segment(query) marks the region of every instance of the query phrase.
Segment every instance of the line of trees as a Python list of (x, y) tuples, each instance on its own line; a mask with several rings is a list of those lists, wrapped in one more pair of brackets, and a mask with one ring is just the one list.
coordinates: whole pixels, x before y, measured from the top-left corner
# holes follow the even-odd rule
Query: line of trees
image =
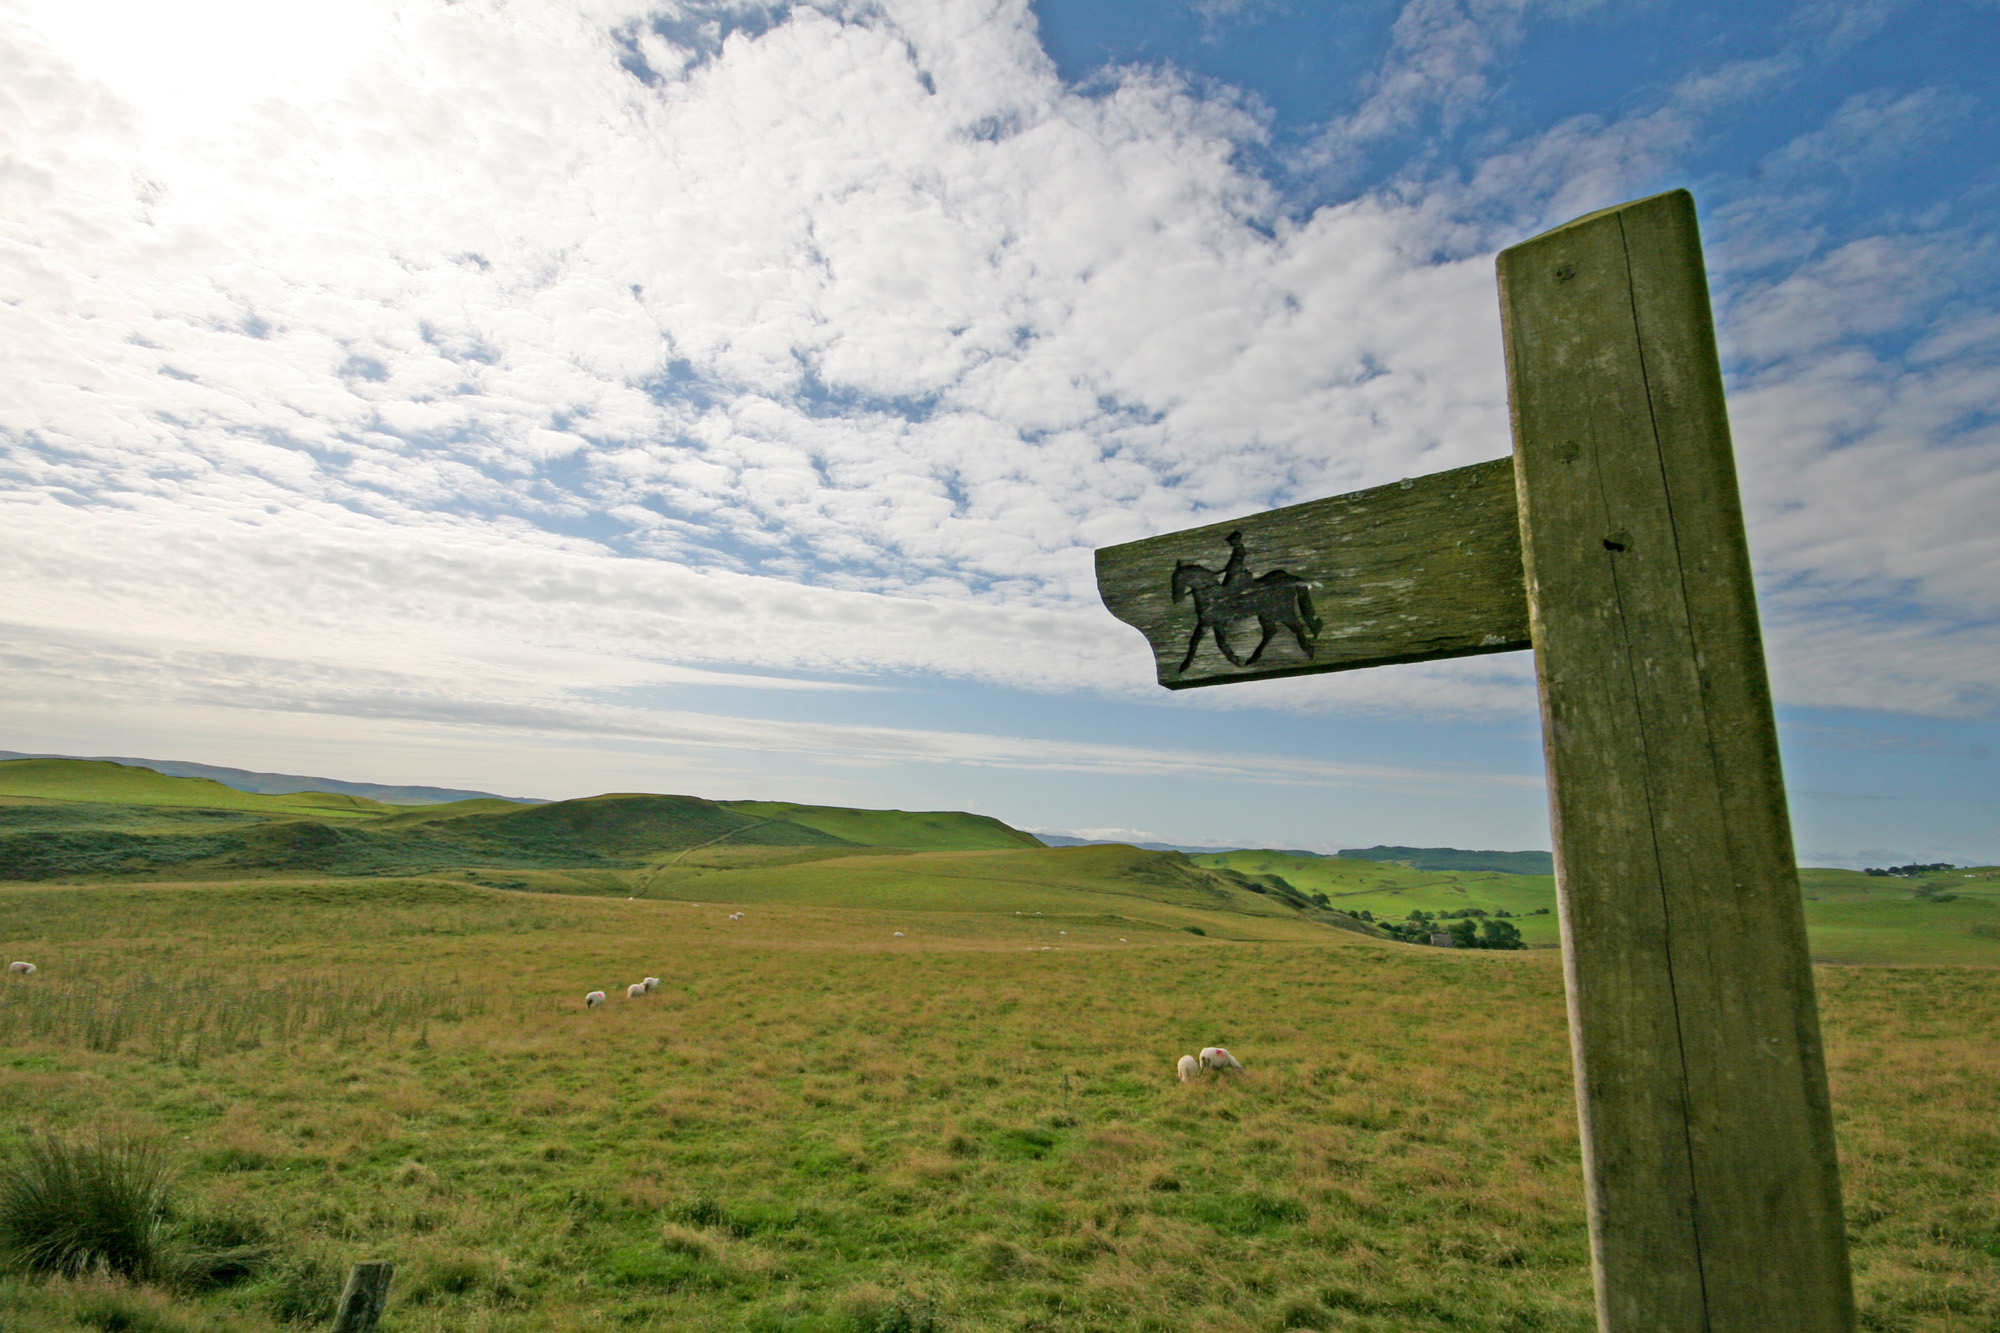
[(1434, 934), (1450, 934), (1456, 947), (1507, 950), (1525, 948), (1520, 931), (1508, 918), (1512, 915), (1503, 909), (1490, 914), (1482, 909), (1468, 908), (1439, 914), (1414, 909), (1403, 922), (1382, 921), (1375, 924), (1389, 933), (1410, 943), (1428, 944)]

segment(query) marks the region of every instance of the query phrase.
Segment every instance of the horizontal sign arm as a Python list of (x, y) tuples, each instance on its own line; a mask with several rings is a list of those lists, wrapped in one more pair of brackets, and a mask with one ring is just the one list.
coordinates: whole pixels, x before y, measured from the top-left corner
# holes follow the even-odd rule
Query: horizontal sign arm
[(1099, 595), (1113, 615), (1144, 633), (1154, 653), (1160, 685), (1174, 689), (1530, 648), (1512, 458), (1500, 459), (1096, 551)]

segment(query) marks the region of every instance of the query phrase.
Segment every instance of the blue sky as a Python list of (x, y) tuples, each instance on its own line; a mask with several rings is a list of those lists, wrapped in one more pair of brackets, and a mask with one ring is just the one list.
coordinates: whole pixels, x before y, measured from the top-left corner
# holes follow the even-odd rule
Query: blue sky
[(1529, 661), (1517, 655), (1169, 695), (1153, 686), (1144, 644), (1095, 602), (1092, 547), (1501, 455), (1508, 445), (1491, 257), (1500, 248), (1601, 205), (1685, 185), (1701, 206), (1800, 849), (1808, 862), (2000, 861), (2000, 431), (1999, 8), (1988, 0), (1720, 5), (1499, 0), (648, 4), (611, 0), (146, 6), (107, 0), (0, 0), (0, 151), (13, 201), (0, 223), (0, 662), (0, 749), (129, 754), (556, 797), (630, 788), (985, 812), (1040, 831), (1330, 849), (1365, 844), (1548, 845)]

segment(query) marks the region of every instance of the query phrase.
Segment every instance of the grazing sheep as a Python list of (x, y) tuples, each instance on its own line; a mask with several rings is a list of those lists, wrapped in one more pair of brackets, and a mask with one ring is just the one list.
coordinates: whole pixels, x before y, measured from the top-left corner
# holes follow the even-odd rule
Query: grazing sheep
[(1189, 1055), (1183, 1055), (1178, 1061), (1176, 1066), (1179, 1081), (1184, 1083), (1195, 1079), (1198, 1075), (1201, 1067), (1195, 1056)]
[(901, 931), (893, 932), (893, 938), (905, 938), (905, 933)]
[(660, 979), (656, 977), (645, 977), (642, 984), (646, 992), (650, 992), (656, 990), (660, 984)]
[(647, 987), (642, 983), (633, 983), (628, 986), (626, 993), (629, 1000), (639, 998), (647, 993)]
[(10, 963), (8, 969), (8, 973), (24, 976), (33, 976), (38, 970), (34, 964), (23, 961), (15, 961)]
[(587, 1009), (593, 1009), (604, 1005), (606, 1001), (606, 993), (599, 990), (590, 992), (585, 996), (585, 1002)]
[(1232, 1069), (1240, 1071), (1244, 1068), (1240, 1061), (1224, 1048), (1216, 1047), (1207, 1047), (1200, 1052), (1200, 1062), (1205, 1067), (1218, 1070), (1228, 1070)]

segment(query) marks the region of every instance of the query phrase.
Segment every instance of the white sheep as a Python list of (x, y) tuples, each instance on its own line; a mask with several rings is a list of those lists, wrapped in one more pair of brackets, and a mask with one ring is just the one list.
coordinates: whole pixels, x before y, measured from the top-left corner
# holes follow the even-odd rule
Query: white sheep
[(1206, 1068), (1218, 1070), (1236, 1070), (1241, 1071), (1244, 1067), (1239, 1060), (1225, 1048), (1217, 1047), (1207, 1047), (1200, 1051), (1200, 1063)]
[(660, 978), (650, 976), (643, 979), (642, 985), (645, 991), (649, 993), (657, 989), (660, 984)]
[(593, 1009), (604, 1005), (606, 1001), (606, 993), (600, 990), (588, 992), (585, 998), (586, 1009)]
[(1184, 1083), (1195, 1079), (1200, 1071), (1200, 1065), (1195, 1056), (1189, 1055), (1184, 1055), (1179, 1058), (1176, 1066), (1179, 1081)]
[(893, 931), (893, 937), (898, 939), (905, 938), (905, 933), (901, 931)]
[(642, 997), (648, 991), (643, 982), (629, 984), (626, 991), (628, 999), (634, 999)]
[(35, 975), (38, 969), (34, 964), (23, 961), (15, 961), (10, 963), (8, 969), (8, 973), (24, 976), (30, 976)]

